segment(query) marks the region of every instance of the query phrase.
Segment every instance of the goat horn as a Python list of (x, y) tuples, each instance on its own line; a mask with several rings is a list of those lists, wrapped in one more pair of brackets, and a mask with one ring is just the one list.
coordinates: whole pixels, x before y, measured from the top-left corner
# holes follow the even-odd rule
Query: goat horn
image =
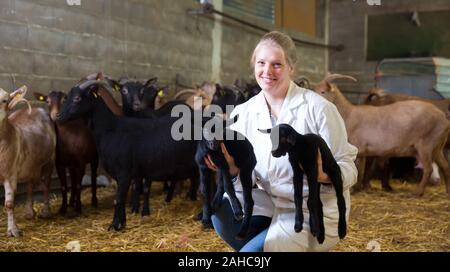
[(329, 74), (325, 77), (324, 81), (329, 83), (333, 81), (333, 80), (340, 79), (348, 79), (357, 82), (357, 81), (354, 77), (346, 75), (336, 74)]
[(21, 102), (25, 102), (27, 104), (28, 108), (28, 113), (31, 114), (32, 109), (30, 104), (29, 101), (28, 101), (24, 98), (19, 98), (11, 102), (10, 105), (7, 106), (11, 109), (17, 105), (17, 104)]
[(79, 87), (82, 91), (83, 90), (90, 86), (94, 84), (98, 84), (100, 82), (97, 80), (88, 80), (84, 82), (80, 84), (79, 83)]

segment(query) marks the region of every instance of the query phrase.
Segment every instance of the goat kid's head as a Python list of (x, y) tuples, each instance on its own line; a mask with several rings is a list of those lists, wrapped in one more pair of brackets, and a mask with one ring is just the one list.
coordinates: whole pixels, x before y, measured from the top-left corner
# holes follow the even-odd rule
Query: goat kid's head
[(34, 95), (37, 100), (47, 103), (52, 121), (56, 121), (57, 120), (57, 116), (60, 111), (60, 109), (66, 98), (66, 94), (64, 92), (60, 91), (52, 91), (47, 95), (45, 95), (41, 93), (37, 92), (33, 92)]
[(224, 138), (228, 136), (224, 133), (228, 127), (237, 121), (239, 117), (237, 114), (234, 118), (226, 120), (219, 116), (215, 116), (207, 120), (202, 129), (203, 137), (209, 150), (216, 151), (220, 151), (220, 144), (224, 139)]
[(156, 84), (157, 79), (156, 77), (146, 81), (144, 84), (138, 81), (125, 78), (121, 79), (118, 83), (120, 87), (120, 91), (122, 100), (123, 109), (126, 111), (137, 112), (143, 110), (147, 108), (154, 108), (155, 100), (159, 93), (158, 88)]
[(270, 137), (272, 145), (272, 156), (277, 158), (286, 155), (296, 143), (296, 132), (290, 125), (286, 124), (280, 124), (271, 129), (257, 129), (263, 133), (270, 134)]
[(23, 86), (11, 93), (9, 93), (4, 90), (0, 88), (0, 121), (7, 117), (7, 116), (11, 109), (12, 109), (20, 102), (25, 102), (28, 104), (29, 112), (31, 112), (31, 107), (27, 100), (24, 97), (27, 91), (27, 86)]
[(340, 92), (336, 85), (332, 83), (334, 80), (339, 79), (347, 79), (356, 82), (357, 80), (351, 76), (338, 74), (332, 74), (328, 73), (326, 77), (320, 82), (314, 86), (313, 90), (331, 102), (335, 102), (337, 95), (337, 93)]

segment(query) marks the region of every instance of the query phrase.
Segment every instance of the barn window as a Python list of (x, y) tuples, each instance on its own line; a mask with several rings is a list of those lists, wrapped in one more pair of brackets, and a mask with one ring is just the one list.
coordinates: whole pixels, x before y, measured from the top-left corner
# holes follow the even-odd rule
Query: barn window
[(253, 23), (261, 23), (266, 26), (270, 25), (289, 30), (303, 33), (313, 37), (323, 37), (322, 29), (324, 24), (323, 19), (323, 10), (325, 10), (325, 0), (303, 0), (299, 1), (287, 0), (223, 0), (223, 11)]

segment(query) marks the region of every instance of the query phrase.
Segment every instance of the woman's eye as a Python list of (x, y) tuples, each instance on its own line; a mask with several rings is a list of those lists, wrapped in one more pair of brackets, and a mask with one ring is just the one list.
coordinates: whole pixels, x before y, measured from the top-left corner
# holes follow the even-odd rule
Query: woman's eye
[(276, 63), (272, 66), (274, 66), (274, 68), (281, 68), (282, 67), (281, 63)]

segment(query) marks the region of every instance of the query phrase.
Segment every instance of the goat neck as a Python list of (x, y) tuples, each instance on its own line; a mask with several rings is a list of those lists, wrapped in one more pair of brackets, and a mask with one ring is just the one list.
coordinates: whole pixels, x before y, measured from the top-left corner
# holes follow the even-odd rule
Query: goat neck
[(10, 122), (7, 116), (4, 119), (0, 121), (0, 142), (7, 141), (8, 141), (12, 138), (15, 131), (15, 129), (13, 125)]
[(124, 115), (122, 109), (114, 99), (108, 90), (105, 89), (100, 87), (98, 93), (101, 97), (105, 104), (111, 111), (113, 113), (118, 116), (122, 116)]
[(337, 87), (335, 84), (330, 84), (330, 90), (334, 95), (334, 101), (332, 101), (336, 106), (343, 119), (346, 120), (351, 113), (355, 105), (352, 104), (341, 92)]

